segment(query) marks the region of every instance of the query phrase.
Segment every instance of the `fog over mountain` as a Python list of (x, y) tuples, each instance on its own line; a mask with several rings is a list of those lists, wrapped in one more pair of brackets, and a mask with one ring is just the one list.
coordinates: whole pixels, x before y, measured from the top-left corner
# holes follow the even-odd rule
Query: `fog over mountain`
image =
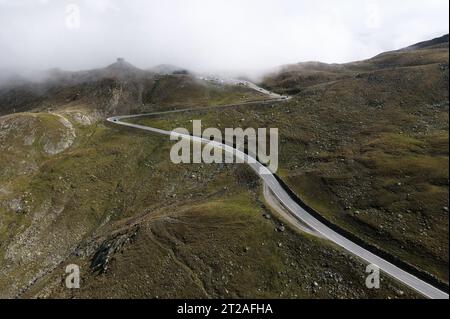
[(118, 57), (123, 57), (136, 66), (146, 69), (162, 64), (169, 64), (202, 72), (260, 72), (279, 65), (311, 60), (327, 62), (345, 62), (367, 58), (382, 52), (399, 48), (448, 33), (448, 14), (449, 4), (447, 0), (400, 0), (396, 1), (380, 0), (341, 0), (339, 7), (331, 4), (333, 0), (315, 1), (281, 0), (190, 0), (147, 1), (89, 0), (58, 1), (54, 0), (0, 0), (0, 70), (19, 70), (26, 73), (56, 67), (69, 70), (89, 69), (108, 65)]

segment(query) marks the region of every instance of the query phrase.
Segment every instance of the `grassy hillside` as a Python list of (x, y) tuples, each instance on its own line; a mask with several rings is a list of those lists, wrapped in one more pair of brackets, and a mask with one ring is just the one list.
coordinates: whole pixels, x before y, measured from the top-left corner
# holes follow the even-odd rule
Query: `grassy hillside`
[[(309, 62), (283, 66), (279, 71), (268, 75), (263, 79), (261, 85), (271, 90), (283, 93), (294, 95), (301, 93), (309, 87), (322, 85), (336, 81), (346, 79), (350, 79), (361, 76), (370, 72), (385, 70), (393, 71), (393, 69), (416, 66), (437, 65), (444, 71), (448, 70), (448, 35), (434, 41), (424, 42), (401, 50), (383, 53), (371, 59), (344, 64), (328, 64), (317, 62)], [(402, 75), (401, 81), (408, 81), (407, 77)], [(347, 97), (352, 98), (352, 95), (348, 94)], [(379, 91), (373, 91), (373, 93), (379, 93)]]
[[(173, 165), (168, 158), (172, 143), (166, 137), (121, 127), (103, 121), (106, 115), (235, 103), (266, 98), (244, 88), (217, 85), (184, 75), (158, 76), (120, 63), (101, 70), (72, 74), (60, 73), (44, 86), (28, 85), (0, 91), (0, 120), (0, 297), (117, 298), (217, 297), (222, 298), (409, 298), (417, 295), (384, 276), (380, 290), (365, 289), (365, 264), (327, 241), (296, 231), (265, 202), (260, 181), (245, 165)], [(280, 175), (302, 199), (335, 224), (448, 283), (448, 50), (441, 46), (386, 53), (366, 61), (343, 65), (307, 64), (268, 77), (263, 84), (282, 93), (295, 94), (292, 100), (194, 111), (140, 119), (141, 123), (163, 128), (190, 127), (192, 119), (202, 119), (205, 127), (276, 127), (280, 129)], [(81, 289), (76, 291), (64, 288), (65, 267), (72, 262), (81, 266)]]
[[(436, 276), (444, 282), (448, 282), (448, 128), (448, 50), (440, 48), (390, 53), (370, 60), (352, 64), (352, 68), (360, 70), (350, 77), (348, 66), (320, 67), (322, 72), (340, 72), (341, 78), (312, 85), (304, 84), (292, 100), (282, 103), (223, 109), (215, 111), (165, 115), (164, 118), (142, 119), (138, 121), (150, 125), (170, 129), (180, 126), (190, 127), (190, 119), (202, 119), (204, 127), (247, 127), (276, 127), (280, 129), (280, 175), (296, 192), (305, 201), (332, 222), (409, 263)], [(299, 79), (305, 76), (301, 68), (293, 73)], [(283, 73), (278, 83), (285, 93)]]
[[(173, 165), (169, 160), (170, 143), (167, 138), (100, 123), (87, 125), (74, 120), (73, 114), (63, 114), (72, 122), (77, 137), (71, 146), (58, 153), (47, 154), (41, 144), (46, 140), (39, 132), (58, 140), (64, 134), (55, 114), (18, 114), (2, 119), (2, 123), (27, 123), (27, 129), (36, 130), (36, 141), (26, 146), (21, 139), (2, 139), (2, 146), (8, 151), (0, 153), (2, 157), (19, 152), (33, 155), (33, 169), (25, 175), (10, 162), (2, 171), (16, 172), (16, 179), (4, 178), (1, 183), (0, 230), (0, 291), (2, 297), (148, 297), (152, 298), (183, 297), (341, 298), (346, 297), (358, 298), (415, 297), (413, 293), (385, 278), (381, 290), (372, 292), (364, 288), (365, 265), (329, 243), (291, 230), (278, 231), (281, 222), (264, 202), (259, 181), (244, 165)], [(82, 287), (77, 293), (64, 287), (65, 266), (71, 263), (79, 264), (82, 270)], [(12, 203), (20, 203), (22, 210)], [(13, 137), (18, 131), (10, 131)]]

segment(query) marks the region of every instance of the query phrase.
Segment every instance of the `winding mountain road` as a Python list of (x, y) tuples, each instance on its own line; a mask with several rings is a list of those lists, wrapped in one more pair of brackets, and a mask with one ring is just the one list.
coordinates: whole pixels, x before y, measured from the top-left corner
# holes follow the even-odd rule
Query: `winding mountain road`
[[(234, 153), (236, 157), (243, 159), (260, 177), (271, 192), (288, 212), (303, 225), (306, 225), (310, 232), (317, 233), (319, 236), (327, 239), (370, 264), (375, 265), (384, 273), (416, 291), (427, 298), (436, 299), (449, 299), (448, 293), (441, 290), (389, 262), (348, 239), (335, 231), (317, 219), (309, 213), (296, 202), (283, 187), (272, 173), (262, 164), (252, 157), (228, 145), (200, 137), (183, 134), (176, 132), (163, 130), (156, 128), (125, 122), (121, 120), (143, 117), (146, 116), (162, 115), (170, 113), (188, 111), (193, 109), (154, 113), (111, 117), (106, 120), (110, 122), (119, 125), (120, 125), (164, 135), (177, 137), (180, 139), (187, 139), (199, 143), (208, 144), (229, 153)], [(273, 98), (272, 102), (279, 101), (283, 101), (288, 98), (262, 89), (253, 84), (249, 87), (260, 92), (264, 92)], [(300, 228), (298, 223), (292, 223), (294, 227)]]

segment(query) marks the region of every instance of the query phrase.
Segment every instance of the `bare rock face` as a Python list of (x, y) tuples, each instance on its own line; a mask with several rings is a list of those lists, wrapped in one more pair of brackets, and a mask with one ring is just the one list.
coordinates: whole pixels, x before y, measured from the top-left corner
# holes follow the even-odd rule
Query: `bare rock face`
[(54, 115), (60, 117), (59, 121), (65, 129), (62, 130), (59, 141), (55, 143), (50, 141), (45, 144), (44, 148), (47, 153), (51, 155), (55, 155), (61, 153), (72, 145), (76, 137), (75, 130), (71, 122), (64, 117), (60, 115)]
[[(1, 149), (5, 151), (20, 151), (25, 148), (29, 148), (36, 152), (44, 151), (47, 155), (55, 155), (60, 153), (70, 147), (73, 143), (76, 137), (75, 129), (70, 121), (61, 115), (57, 114), (23, 113), (25, 114), (10, 115), (0, 118), (0, 135)], [(40, 142), (43, 146), (43, 150), (40, 149)]]
[(135, 238), (139, 230), (139, 226), (136, 226), (123, 233), (119, 233), (114, 235), (110, 238), (104, 241), (97, 249), (91, 260), (91, 270), (99, 274), (105, 273), (108, 269), (109, 263), (115, 254), (119, 252), (123, 249), (125, 245), (131, 243)]

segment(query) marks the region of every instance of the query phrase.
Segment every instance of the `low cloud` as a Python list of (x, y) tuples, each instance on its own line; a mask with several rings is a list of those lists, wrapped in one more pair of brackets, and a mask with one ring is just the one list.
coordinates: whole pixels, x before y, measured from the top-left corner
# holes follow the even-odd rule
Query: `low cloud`
[(110, 63), (120, 56), (141, 68), (145, 68), (164, 63), (177, 65), (199, 71), (236, 71), (251, 72), (264, 70), (283, 64), (312, 60), (327, 62), (346, 62), (370, 57), (384, 51), (398, 48), (448, 33), (448, 0), (345, 0), (341, 1), (329, 0), (314, 1), (286, 0), (133, 0), (128, 1), (110, 0), (75, 0), (71, 1), (51, 0), (0, 0), (0, 68), (43, 69), (57, 67), (70, 70), (89, 69)]

